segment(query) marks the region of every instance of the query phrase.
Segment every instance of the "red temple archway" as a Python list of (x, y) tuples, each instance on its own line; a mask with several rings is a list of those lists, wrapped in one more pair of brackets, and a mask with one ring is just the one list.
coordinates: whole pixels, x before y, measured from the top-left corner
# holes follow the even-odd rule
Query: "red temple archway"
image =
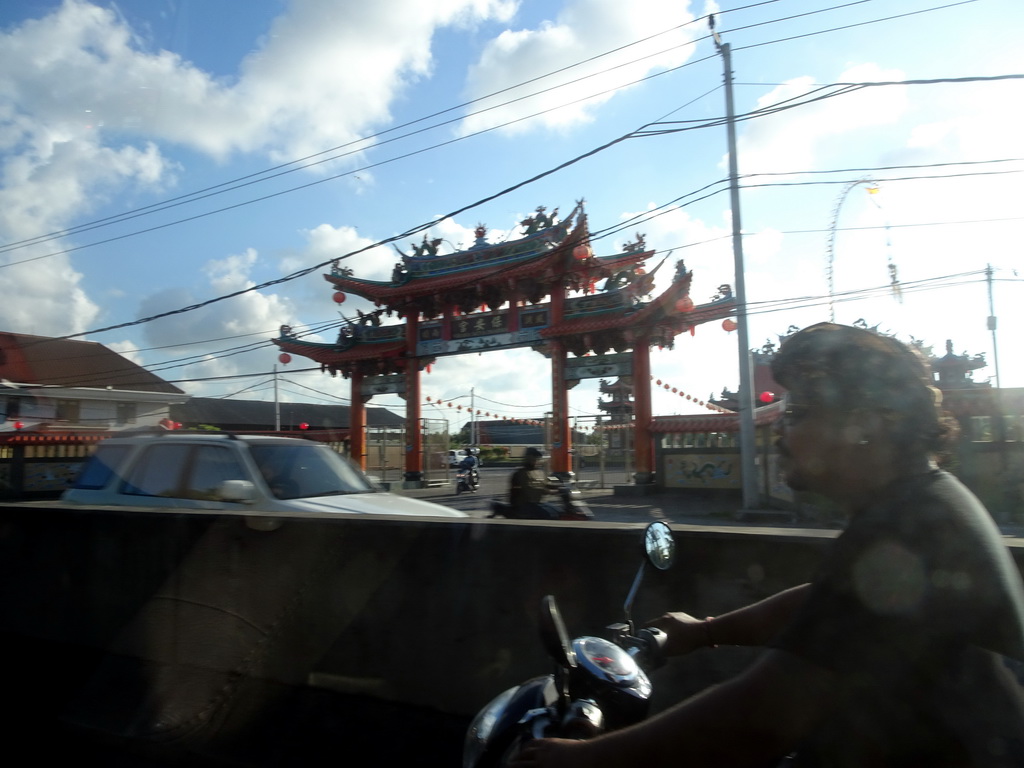
[[(378, 309), (343, 327), (335, 343), (301, 341), (285, 327), (274, 342), (283, 352), (312, 359), (333, 376), (339, 373), (351, 381), (351, 454), (365, 467), (365, 404), (375, 393), (399, 393), (406, 401), (405, 479), (408, 486), (421, 483), (423, 475), (420, 374), (437, 357), (530, 346), (551, 360), (552, 400), (551, 470), (557, 474), (569, 472), (571, 443), (568, 413), (568, 391), (586, 377), (629, 376), (634, 381), (637, 484), (653, 482), (653, 451), (649, 431), (651, 418), (650, 347), (672, 347), (676, 336), (696, 325), (735, 314), (735, 300), (727, 291), (709, 303), (695, 306), (688, 293), (692, 276), (679, 261), (669, 288), (651, 299), (655, 273), (664, 265), (664, 259), (647, 274), (644, 264), (656, 254), (646, 248), (642, 234), (616, 254), (597, 257), (592, 249), (582, 200), (562, 220), (542, 207), (521, 223), (520, 238), (498, 244), (488, 243), (486, 227), (480, 225), (471, 248), (448, 254), (437, 253), (441, 241), (424, 239), (410, 254), (402, 253), (389, 281), (362, 280), (336, 262), (324, 277), (341, 303), (347, 292), (372, 301)], [(380, 316), (398, 315), (402, 322), (383, 325)]]

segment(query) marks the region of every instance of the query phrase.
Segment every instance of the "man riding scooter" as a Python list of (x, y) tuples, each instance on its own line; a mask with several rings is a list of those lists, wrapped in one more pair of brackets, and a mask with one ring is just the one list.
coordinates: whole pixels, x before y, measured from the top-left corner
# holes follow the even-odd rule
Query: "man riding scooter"
[(479, 473), (476, 468), (479, 462), (475, 455), (467, 448), (465, 457), (459, 462), (458, 467), (460, 476), (464, 473), (465, 490), (470, 490), (475, 491), (479, 485)]
[(545, 509), (541, 502), (544, 495), (556, 492), (544, 471), (537, 468), (544, 454), (536, 448), (530, 447), (525, 450), (522, 464), (512, 475), (510, 486), (510, 504), (513, 517), (521, 519), (547, 519), (552, 517), (551, 513)]

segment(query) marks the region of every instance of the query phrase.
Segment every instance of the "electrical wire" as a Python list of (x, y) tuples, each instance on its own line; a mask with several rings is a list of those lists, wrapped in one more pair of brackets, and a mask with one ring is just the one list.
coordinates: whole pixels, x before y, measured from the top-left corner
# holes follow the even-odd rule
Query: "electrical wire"
[[(0, 246), (0, 253), (94, 229), (101, 225), (113, 224), (210, 196), (209, 192), (218, 194), (284, 175), (276, 172), (288, 169), (287, 173), (305, 169), (363, 150), (356, 150), (313, 163), (300, 165), (320, 156), (348, 148), (476, 104), (568, 71), (698, 23), (704, 17), (699, 17), (692, 20), (596, 55), (490, 93), (403, 123), (318, 152), (265, 169), (145, 206), (71, 227)], [(576, 84), (584, 79), (592, 77), (660, 55), (679, 47), (694, 45), (710, 36), (704, 37), (652, 54), (546, 89), (529, 94), (526, 98), (543, 94), (551, 90)], [(404, 138), (522, 100), (518, 98), (453, 120), (449, 120), (397, 137)], [(780, 0), (765, 0), (718, 13), (723, 15), (774, 3)], [(811, 12), (816, 13), (857, 3), (849, 3), (832, 8)], [(747, 29), (761, 24), (756, 24), (738, 29)], [(381, 142), (369, 146), (380, 147)], [(857, 0), (864, 3), (874, 0)]]
[[(644, 77), (626, 84), (597, 93), (588, 95), (567, 103), (498, 125), (398, 156), (364, 166), (256, 198), (191, 216), (106, 239), (3, 264), (0, 269), (68, 253), (163, 229), (232, 210), (248, 205), (312, 187), (324, 183), (404, 159), (485, 133), (536, 117), (542, 114), (573, 104), (587, 101), (607, 93), (612, 92), (715, 58), (716, 57), (712, 55)], [(238, 184), (227, 182), (193, 193), (124, 213), (79, 226), (0, 247), (1, 253), (60, 238), (68, 234), (91, 230), (99, 227), (132, 219), (144, 215), (202, 199), (270, 179), (345, 156), (341, 155), (294, 168), (271, 175), (266, 175), (270, 172), (334, 150), (332, 148), (300, 160), (280, 165), (267, 171), (259, 172), (241, 178)], [(602, 71), (585, 75), (575, 80), (564, 83), (481, 110), (468, 116), (498, 108), (560, 88), (576, 84), (586, 79), (604, 74), (612, 70), (634, 64), (647, 58), (661, 55), (668, 51), (681, 46), (674, 46), (664, 51), (647, 55)], [(554, 72), (549, 73), (466, 103), (471, 104), (517, 88), (522, 86), (589, 62), (601, 57), (649, 40), (658, 36), (696, 22), (696, 19), (666, 31), (590, 58)], [(737, 29), (747, 29), (846, 7), (874, 0), (857, 0), (857, 2), (847, 3), (792, 16), (746, 26)], [(446, 109), (425, 118), (421, 118), (374, 135), (368, 138), (385, 134), (398, 129), (459, 108), (463, 105)], [(382, 142), (386, 143), (413, 135), (463, 119), (456, 118)], [(903, 14), (876, 21), (889, 20), (909, 15), (943, 9), (951, 6), (941, 6), (937, 8), (919, 10), (909, 14)], [(846, 26), (819, 31), (812, 34), (819, 34), (846, 28)], [(709, 36), (693, 41), (689, 41), (683, 45), (693, 45)], [(363, 138), (337, 148), (343, 148), (367, 139)], [(959, 5), (976, 0), (963, 0), (951, 5)], [(261, 178), (251, 179), (254, 175)], [(358, 151), (354, 150), (346, 155)]]
[[(159, 316), (166, 316), (169, 314), (175, 314), (181, 311), (185, 311), (207, 305), (207, 304), (213, 302), (203, 302), (203, 303), (191, 306), (180, 310), (176, 310), (149, 318), (142, 318), (141, 321), (137, 321), (133, 323), (87, 332), (84, 334), (78, 334), (73, 336), (61, 337), (59, 338), (73, 338), (91, 333), (99, 333), (106, 330), (114, 330), (114, 328), (121, 328), (130, 325), (137, 325), (140, 323), (147, 322), (151, 319), (155, 319)], [(969, 79), (945, 79), (941, 82), (976, 82), (983, 78), (971, 78)], [(403, 237), (409, 237), (409, 234), (403, 234), (394, 239), (393, 238), (376, 245), (382, 245), (385, 243), (392, 242)], [(223, 298), (229, 298), (234, 295), (239, 295), (239, 293), (244, 293), (250, 290), (259, 290), (260, 287), (254, 287), (253, 289), (249, 289), (246, 291), (240, 292), (216, 299), (216, 300), (220, 300)], [(281, 282), (285, 282), (288, 278), (277, 281), (273, 281), (261, 287), (266, 287), (277, 284)], [(873, 85), (883, 85), (883, 83), (873, 83), (871, 84), (859, 84), (858, 87), (867, 87)], [(308, 269), (296, 274), (290, 278), (294, 279), (298, 276), (309, 273)], [(331, 262), (327, 262), (315, 266), (311, 269), (321, 268)], [(1006, 78), (996, 78), (999, 79), (1017, 78), (1021, 76), (1006, 76)], [(909, 81), (912, 82), (918, 83), (929, 82), (938, 82), (936, 81)], [(423, 229), (415, 229), (410, 232), (415, 233)], [(778, 105), (773, 105), (772, 109), (776, 109)], [(609, 143), (614, 143), (621, 139), (617, 139)], [(354, 253), (357, 253), (368, 249), (362, 249)], [(599, 148), (607, 148), (609, 144)], [(485, 202), (495, 198), (487, 198)], [(954, 3), (953, 5), (964, 4), (962, 3)], [(707, 124), (702, 127), (707, 127), (711, 124)], [(951, 6), (939, 6), (942, 8)], [(897, 84), (895, 83), (884, 83), (887, 84)], [(559, 169), (565, 166), (559, 166)], [(461, 210), (467, 210), (468, 208)]]
[[(938, 163), (866, 168), (843, 168), (839, 169), (746, 174), (745, 178), (832, 174), (871, 171), (999, 164), (1010, 162), (1019, 162), (1020, 158), (1001, 158), (981, 161), (964, 161), (956, 163)], [(148, 369), (153, 372), (163, 371), (199, 362), (203, 362), (253, 351), (262, 351), (271, 347), (269, 339), (240, 347), (188, 356), (155, 364)], [(680, 210), (683, 206), (670, 207), (687, 196), (694, 195), (726, 180), (722, 179), (629, 219), (617, 226), (591, 233), (592, 239), (597, 240), (651, 220), (662, 214)], [(892, 225), (896, 227), (915, 227), (1019, 220), (1019, 216), (958, 221), (905, 223)], [(312, 335), (346, 324), (347, 319), (310, 326), (308, 330), (297, 335)], [(697, 243), (690, 243), (659, 250), (658, 253), (669, 252), (677, 248), (687, 248), (727, 239), (729, 235), (719, 237)], [(940, 176), (889, 178), (883, 181), (945, 178), (955, 178), (966, 174), (947, 174)], [(804, 234), (825, 232), (829, 229), (785, 230), (781, 234)], [(103, 376), (115, 371), (93, 372), (85, 383), (100, 380)], [(878, 226), (843, 227), (838, 231), (848, 231), (878, 229)], [(849, 178), (819, 182), (831, 184), (850, 183)], [(76, 359), (90, 357), (100, 352), (79, 355)], [(746, 185), (743, 187), (771, 186), (767, 185)], [(710, 196), (706, 195), (691, 202), (695, 202)]]

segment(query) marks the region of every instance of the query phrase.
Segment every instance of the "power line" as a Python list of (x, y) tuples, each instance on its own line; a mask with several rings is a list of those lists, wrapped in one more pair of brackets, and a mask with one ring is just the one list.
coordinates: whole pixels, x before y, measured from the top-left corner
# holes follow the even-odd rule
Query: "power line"
[[(131, 321), (57, 338), (73, 338), (136, 325), (201, 308), (216, 302), (292, 280), (309, 274), (336, 260), (332, 259), (280, 278), (171, 311)], [(626, 139), (642, 134), (638, 131), (617, 138), (586, 153), (495, 194), (447, 214), (452, 217), (504, 195), (600, 152)], [(427, 229), (436, 222), (432, 221), (417, 226), (400, 235), (380, 241), (339, 257), (346, 258), (418, 233)], [(843, 90), (806, 101), (781, 107), (777, 105), (747, 114), (743, 119), (748, 119), (801, 105), (824, 98), (829, 98), (847, 91)], [(996, 78), (963, 78), (921, 81), (908, 81), (917, 84), (939, 82), (976, 82), (981, 80), (1021, 78), (1021, 75), (1009, 75)], [(675, 132), (720, 124), (720, 120), (706, 122), (699, 126), (693, 125), (667, 131)], [(897, 84), (897, 82), (858, 84), (855, 88)]]
[[(56, 232), (1, 246), (0, 254), (66, 236), (129, 220), (214, 196), (353, 154), (358, 150), (304, 165), (296, 165), (312, 158), (357, 144), (515, 89), (587, 63), (694, 23), (697, 19), (568, 66), (464, 103), (319, 153), (165, 201)], [(238, 203), (129, 233), (0, 265), (0, 268), (22, 264), (117, 241), (225, 212), (311, 187), (404, 159), (548, 113), (569, 105), (582, 102), (712, 59), (712, 55), (683, 64), (595, 94), (590, 94), (570, 102), (495, 126), (391, 158)], [(667, 52), (672, 48), (651, 54), (520, 97), (471, 113), (467, 117), (501, 107), (577, 83)], [(738, 28), (747, 29), (856, 5), (874, 0), (858, 0), (853, 2)], [(435, 124), (371, 146), (378, 146), (465, 119), (460, 117)], [(942, 6), (864, 23), (873, 23), (941, 9), (952, 6)], [(846, 28), (837, 27), (812, 33), (819, 34)], [(693, 45), (709, 36), (682, 44)], [(271, 173), (293, 165), (298, 166), (276, 173)], [(754, 7), (767, 3), (758, 3), (744, 8)]]
[[(866, 168), (843, 168), (839, 169), (748, 174), (745, 178), (785, 176), (815, 175), (886, 170), (935, 168), (940, 167), (985, 165), (1018, 162), (1019, 158), (1002, 158), (979, 161), (965, 161), (954, 163), (938, 163)], [(647, 222), (661, 215), (675, 211), (718, 193), (721, 189), (681, 205), (675, 205), (681, 200), (727, 181), (722, 179), (635, 216), (618, 225), (591, 233), (594, 240), (605, 238), (624, 230)], [(149, 370), (156, 372), (269, 348), (271, 344), (269, 340), (263, 340), (248, 345), (212, 352), (200, 353), (152, 365)], [(996, 222), (1019, 220), (1019, 216), (939, 222), (917, 222), (892, 225), (896, 228)], [(346, 324), (348, 320), (336, 320), (310, 326), (302, 335), (311, 335)], [(897, 180), (910, 180), (942, 178), (955, 178), (969, 174), (946, 174), (939, 176), (921, 176), (881, 179), (887, 183)], [(727, 237), (723, 237), (661, 249), (659, 253), (716, 242)], [(826, 229), (783, 230), (780, 234), (804, 234), (830, 231)], [(872, 230), (881, 226), (863, 226), (859, 227), (844, 227), (839, 231)], [(850, 183), (850, 179), (841, 179), (809, 183), (831, 184)], [(92, 379), (98, 380), (111, 371), (93, 373)], [(760, 186), (789, 186), (785, 184), (766, 184), (762, 185), (746, 185), (746, 189)], [(90, 353), (78, 357), (89, 357), (99, 353)]]
[(881, 18), (846, 25), (825, 30), (806, 33), (776, 40), (742, 46), (738, 46), (733, 50), (740, 51), (775, 44), (837, 31), (842, 31), (850, 29), (909, 17), (951, 8), (976, 2), (978, 0), (961, 0), (955, 2)]
[[(0, 253), (93, 229), (99, 226), (117, 223), (189, 202), (236, 189), (343, 157), (360, 150), (353, 151), (305, 165), (300, 165), (323, 155), (352, 147), (487, 100), (568, 71), (700, 22), (701, 18), (695, 19), (607, 51), (490, 93), (403, 123), (312, 154), (239, 177), (125, 212), (1, 246)], [(589, 78), (663, 54), (675, 48), (693, 45), (709, 36), (704, 37), (603, 70), (473, 113), (439, 123), (396, 137), (404, 138), (443, 126), (527, 98), (543, 94), (553, 89), (569, 86)], [(719, 12), (723, 15), (774, 3), (780, 0), (764, 0), (759, 2)], [(772, 22), (763, 22), (738, 29), (747, 29)], [(379, 147), (380, 143), (367, 146)], [(858, 0), (865, 3), (873, 0)], [(837, 8), (856, 3), (847, 3)], [(290, 169), (281, 173), (274, 172)]]
[[(158, 319), (188, 312), (231, 298), (303, 277), (336, 261), (349, 258), (377, 247), (404, 239), (429, 229), (437, 220), (433, 220), (415, 226), (403, 233), (373, 243), (340, 256), (278, 278), (181, 308), (138, 319), (56, 338), (74, 338), (142, 324)], [(642, 135), (640, 129), (619, 137), (518, 183), (443, 215), (441, 219), (454, 217), (512, 192), (602, 152), (630, 138)], [(803, 102), (782, 107), (773, 107), (748, 113), (741, 119), (748, 119), (799, 106), (809, 102)], [(664, 132), (678, 132), (721, 124), (721, 119), (698, 126), (688, 126)], [(1006, 75), (997, 79), (1024, 78), (1024, 75)], [(841, 94), (834, 93), (811, 99), (815, 101)], [(991, 78), (971, 78), (972, 82)], [(876, 84), (866, 83), (863, 88)]]

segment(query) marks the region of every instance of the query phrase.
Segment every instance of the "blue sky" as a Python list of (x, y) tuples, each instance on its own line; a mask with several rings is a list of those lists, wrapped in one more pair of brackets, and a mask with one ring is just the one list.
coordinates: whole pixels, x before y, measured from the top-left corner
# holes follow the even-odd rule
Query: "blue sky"
[[(641, 231), (651, 247), (694, 270), (693, 297), (706, 302), (733, 275), (721, 58), (707, 36), (706, 13), (715, 10), (722, 39), (733, 47), (736, 111), (743, 115), (784, 103), (790, 108), (739, 122), (739, 162), (751, 347), (811, 322), (865, 320), (906, 339), (993, 358), (985, 267), (993, 266), (1001, 385), (1024, 386), (1024, 363), (1016, 352), (1024, 322), (1022, 238), (1024, 80), (990, 78), (1024, 73), (1024, 5), (1016, 0), (899, 0), (686, 3), (679, 0), (377, 0), (133, 0), (117, 2), (21, 0), (0, 7), (0, 328), (44, 335), (80, 334), (118, 350), (196, 395), (271, 399), (276, 350), (268, 342), (283, 322), (307, 332), (341, 320), (321, 271), (278, 283), (273, 282), (430, 221), (449, 248), (468, 244), (478, 222), (502, 237), (539, 204), (565, 212), (585, 197), (592, 230), (612, 230), (596, 250), (611, 254)], [(467, 403), (472, 388), (479, 409), (506, 416), (538, 416), (550, 401), (546, 360), (527, 350), (440, 360), (424, 380), (425, 395)], [(711, 323), (652, 356), (654, 376), (702, 399), (738, 384), (736, 336)], [(317, 402), (348, 401), (348, 382), (312, 372), (297, 360), (281, 369), (282, 399)], [(357, 276), (386, 279), (396, 258), (390, 245), (351, 258)], [(451, 218), (442, 218), (627, 135), (609, 148)], [(596, 412), (596, 381), (571, 392), (572, 413), (582, 417)], [(654, 409), (660, 413), (700, 412), (690, 401), (658, 390)], [(904, 289), (901, 303), (889, 291), (891, 263)], [(840, 91), (834, 83), (898, 83)], [(218, 302), (214, 299), (265, 283), (269, 286)], [(384, 397), (371, 404), (399, 408), (401, 401)], [(980, 77), (960, 83), (909, 82)], [(368, 308), (351, 299), (343, 311)], [(992, 364), (974, 378), (994, 377)]]

